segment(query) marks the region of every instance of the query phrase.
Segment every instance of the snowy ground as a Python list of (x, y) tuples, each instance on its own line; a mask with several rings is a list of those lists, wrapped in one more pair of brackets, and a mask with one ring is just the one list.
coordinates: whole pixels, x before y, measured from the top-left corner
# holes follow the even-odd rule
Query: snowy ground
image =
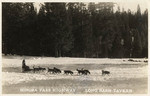
[[(51, 93), (75, 93), (80, 94), (78, 93), (97, 94), (143, 94), (147, 93), (148, 81), (147, 82), (148, 76), (148, 64), (143, 61), (147, 59), (133, 59), (141, 62), (136, 62), (128, 61), (128, 59), (111, 59), (105, 58), (107, 59), (79, 58), (62, 58), (40, 57), (29, 57), (21, 56), (23, 57), (17, 56), (3, 56), (2, 61), (2, 75), (3, 79), (2, 80), (2, 92), (5, 94), (12, 93), (16, 94), (18, 93), (22, 94), (27, 93), (42, 93), (40, 94)], [(27, 60), (26, 61), (26, 63), (31, 69), (33, 65), (47, 68), (47, 67), (51, 68), (56, 67), (61, 69), (62, 73), (56, 75), (47, 73), (47, 71), (34, 73), (32, 72), (25, 73), (21, 73), (21, 64), (23, 59)], [(80, 69), (82, 68), (90, 70), (91, 74), (86, 76), (82, 75), (78, 75), (76, 69)], [(75, 73), (72, 76), (63, 74), (63, 69), (64, 70), (71, 70)], [(111, 75), (102, 76), (101, 74), (101, 70), (105, 70), (110, 71)]]

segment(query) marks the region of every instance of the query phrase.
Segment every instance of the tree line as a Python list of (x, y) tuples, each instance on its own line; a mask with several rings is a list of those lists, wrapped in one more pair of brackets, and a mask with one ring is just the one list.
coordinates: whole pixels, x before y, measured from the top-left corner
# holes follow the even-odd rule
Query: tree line
[(142, 14), (139, 4), (137, 7), (137, 12), (133, 12), (129, 9), (128, 11), (121, 11), (119, 6), (115, 12), (114, 9), (115, 3), (111, 2), (104, 3), (106, 2), (96, 4), (91, 2), (88, 5), (84, 3), (45, 3), (41, 5), (39, 12), (37, 12), (36, 8), (33, 3), (2, 3), (2, 53), (6, 55), (9, 54), (25, 55), (38, 56), (66, 57), (72, 57), (105, 58), (115, 58), (144, 57), (148, 57), (148, 12), (147, 8)]

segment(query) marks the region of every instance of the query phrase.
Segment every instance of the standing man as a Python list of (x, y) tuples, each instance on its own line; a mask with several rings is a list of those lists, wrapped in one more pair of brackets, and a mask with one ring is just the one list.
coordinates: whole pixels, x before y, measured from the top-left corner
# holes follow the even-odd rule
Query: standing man
[(22, 72), (26, 71), (25, 67), (26, 67), (25, 63), (25, 59), (23, 59), (22, 64)]
[(25, 59), (23, 59), (22, 64), (22, 72), (29, 71), (30, 71), (30, 70), (29, 66), (26, 66), (25, 61)]

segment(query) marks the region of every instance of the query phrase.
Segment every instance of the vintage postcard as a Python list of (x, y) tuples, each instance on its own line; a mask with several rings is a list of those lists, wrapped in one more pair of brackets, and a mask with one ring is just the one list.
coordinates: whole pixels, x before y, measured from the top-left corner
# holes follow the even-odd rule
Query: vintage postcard
[(44, 95), (48, 94), (65, 95), (105, 95), (130, 95), (135, 96), (139, 94), (146, 96), (149, 95), (148, 69), (149, 71), (148, 58), (148, 10), (149, 2), (146, 0), (143, 1), (137, 0), (128, 1), (130, 0), (117, 0), (105, 1), (99, 0), (101, 1), (56, 1), (32, 1), (28, 2), (20, 1), (1, 1), (1, 47), (1, 81), (2, 95), (8, 95), (12, 94), (15, 95), (19, 94), (30, 95), (40, 94)]

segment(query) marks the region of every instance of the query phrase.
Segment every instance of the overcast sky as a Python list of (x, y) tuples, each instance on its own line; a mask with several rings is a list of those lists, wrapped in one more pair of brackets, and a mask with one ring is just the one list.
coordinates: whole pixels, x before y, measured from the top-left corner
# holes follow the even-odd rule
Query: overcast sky
[[(140, 1), (134, 2), (136, 1), (132, 2), (114, 2), (117, 3), (116, 7), (113, 9), (116, 10), (118, 5), (119, 7), (120, 5), (120, 9), (121, 11), (123, 7), (126, 12), (129, 8), (131, 11), (132, 12), (136, 12), (137, 10), (138, 3), (140, 6), (142, 14), (147, 8), (148, 10), (148, 6), (147, 2), (145, 2), (142, 0)], [(34, 4), (38, 11), (40, 8), (40, 3), (38, 2), (39, 3), (34, 3)], [(42, 4), (43, 4), (43, 3), (42, 2)], [(86, 4), (87, 4), (87, 3), (86, 2)]]
[[(120, 7), (120, 9), (124, 8), (126, 12), (128, 9), (131, 9), (132, 12), (136, 12), (137, 10), (138, 3), (140, 5), (141, 11), (142, 12), (144, 12), (147, 8), (148, 10), (148, 6), (146, 2), (117, 2), (117, 3)], [(143, 0), (141, 0), (141, 1), (142, 1)]]

